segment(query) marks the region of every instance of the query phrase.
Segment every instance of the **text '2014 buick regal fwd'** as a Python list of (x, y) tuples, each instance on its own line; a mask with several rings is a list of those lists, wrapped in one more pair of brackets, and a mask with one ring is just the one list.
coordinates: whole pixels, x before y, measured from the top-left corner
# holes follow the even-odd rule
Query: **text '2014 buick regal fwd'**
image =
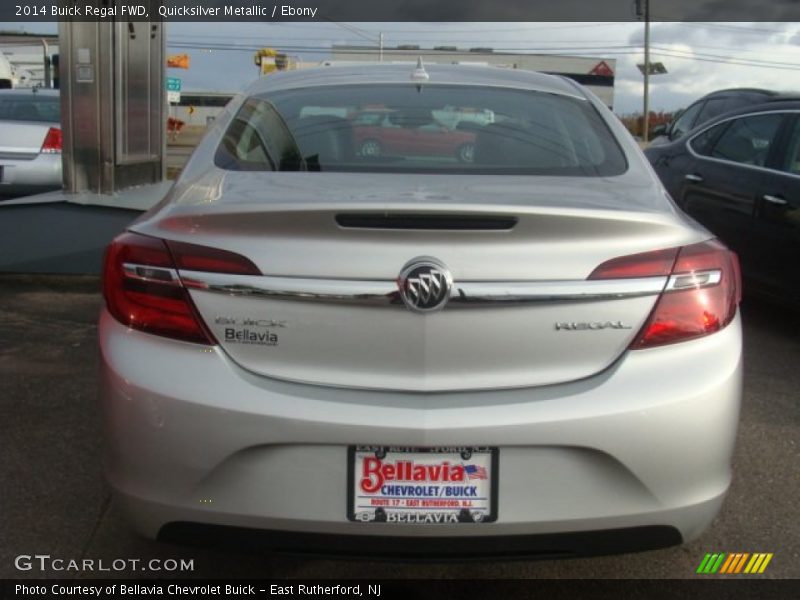
[(375, 65), (321, 68), (271, 75), (234, 98), (200, 144), (167, 198), (112, 242), (106, 254), (100, 336), (109, 481), (137, 529), (147, 536), (255, 531), (281, 548), (297, 545), (320, 551), (444, 556), (593, 554), (668, 546), (697, 537), (716, 515), (729, 485), (741, 390), (740, 288), (737, 257), (674, 206), (630, 136), (592, 93), (566, 79), (529, 72), (468, 66)]

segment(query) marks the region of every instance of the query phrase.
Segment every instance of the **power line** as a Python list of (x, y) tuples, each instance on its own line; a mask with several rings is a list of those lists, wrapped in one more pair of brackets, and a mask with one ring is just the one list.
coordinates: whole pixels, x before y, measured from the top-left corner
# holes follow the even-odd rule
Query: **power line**
[(373, 35), (366, 30), (351, 25), (347, 23), (335, 21), (332, 19), (325, 19), (329, 22), (334, 25), (349, 31), (357, 35), (363, 39), (365, 39), (374, 43), (378, 43), (380, 35), (380, 33)]
[(750, 27), (742, 27), (731, 25), (712, 23), (676, 22), (675, 25), (691, 27), (708, 28), (735, 31), (739, 33), (749, 33), (753, 34), (770, 33), (774, 33), (789, 34), (794, 32), (781, 29), (774, 29)]
[[(550, 51), (555, 50), (564, 53), (574, 50), (586, 52), (607, 53), (611, 50), (622, 48), (628, 48), (641, 47), (641, 43), (622, 46), (616, 45), (611, 45), (607, 43), (615, 40), (576, 40), (538, 41), (539, 46), (534, 48), (505, 47), (505, 44), (514, 44), (511, 40), (486, 40), (480, 44), (491, 46), (501, 52), (530, 51)], [(699, 55), (694, 49), (707, 50), (719, 50), (726, 51), (730, 49), (718, 46), (697, 45), (692, 44), (690, 51), (677, 48), (661, 48), (664, 50), (674, 52), (691, 52)], [(274, 38), (270, 37), (269, 41), (272, 45), (289, 47), (306, 40), (296, 38)], [(201, 44), (205, 47), (209, 46), (181, 36), (177, 36), (167, 43), (172, 46)], [(785, 63), (778, 61), (760, 60), (754, 57), (741, 57), (737, 59), (763, 63), (765, 66), (776, 65), (792, 66), (795, 62)], [(455, 44), (464, 42), (471, 43), (476, 43), (474, 39), (466, 40), (457, 40), (447, 39), (445, 42)], [(737, 57), (715, 55), (706, 53), (708, 57), (723, 60)], [(753, 50), (737, 49), (737, 53), (758, 53), (764, 50)], [(244, 37), (238, 39), (264, 40), (264, 36), (254, 36)], [(782, 56), (788, 58), (796, 55), (787, 53), (779, 55), (771, 52), (771, 56)], [(209, 35), (203, 37), (231, 39), (228, 36), (221, 36)], [(230, 47), (226, 44), (215, 44), (216, 49), (223, 49), (219, 46)], [(310, 48), (318, 38), (308, 40)], [(326, 52), (326, 47), (318, 46), (314, 48)], [(458, 51), (469, 51), (468, 47)], [(285, 44), (283, 40), (294, 43)], [(260, 47), (264, 42), (258, 42)], [(242, 48), (249, 50), (250, 46)]]
[[(502, 57), (508, 54), (538, 53), (542, 55), (581, 57), (590, 53), (614, 56), (637, 55), (641, 54), (641, 45), (621, 45), (619, 46), (591, 46), (566, 49), (539, 47), (504, 48), (499, 52), (437, 51), (443, 57), (468, 54), (477, 57)], [(654, 53), (659, 56), (738, 66), (746, 66), (786, 70), (800, 70), (796, 63), (788, 62), (760, 60), (746, 57), (739, 58), (670, 48), (654, 47)], [(168, 47), (178, 49), (250, 52), (258, 50), (261, 46), (232, 44), (204, 44), (200, 42), (168, 43)], [(300, 54), (311, 53), (332, 53), (335, 49), (330, 46), (298, 45), (280, 45), (281, 50)], [(368, 55), (375, 55), (375, 49), (366, 47), (346, 48), (347, 54)], [(387, 49), (386, 53), (391, 59), (392, 55), (413, 53), (409, 50)], [(426, 48), (418, 51), (427, 52)]]
[(767, 65), (756, 63), (732, 61), (730, 60), (706, 58), (695, 55), (696, 56), (683, 55), (660, 51), (654, 51), (653, 54), (662, 57), (666, 57), (703, 62), (722, 64), (727, 64), (733, 66), (740, 66), (775, 69), (782, 70), (789, 70), (800, 71), (800, 66), (790, 67), (792, 66)]
[(717, 59), (725, 61), (741, 61), (751, 63), (755, 65), (770, 66), (788, 66), (797, 67), (799, 62), (795, 61), (791, 62), (772, 61), (749, 58), (738, 58), (730, 56), (694, 52), (693, 50), (684, 50), (680, 49), (656, 47), (654, 46), (655, 50), (678, 53), (686, 55), (695, 56), (712, 59)]
[[(714, 46), (691, 44), (691, 50), (698, 49), (720, 50), (728, 52), (732, 50), (730, 47)], [(800, 58), (800, 47), (797, 52), (791, 54), (785, 53), (776, 53), (769, 49), (770, 56), (792, 56)], [(738, 48), (734, 50), (739, 53), (764, 53), (766, 49), (754, 50), (749, 50)], [(662, 43), (669, 44), (673, 42), (664, 42)]]
[[(573, 44), (565, 48), (547, 46), (518, 48), (513, 47), (503, 48), (494, 43), (496, 52), (471, 52), (466, 48), (453, 51), (435, 51), (442, 54), (463, 54), (468, 52), (472, 55), (501, 55), (505, 53), (524, 52), (539, 52), (574, 56), (581, 53), (612, 54), (618, 54), (620, 49), (631, 50), (630, 54), (641, 53), (641, 45), (620, 45), (616, 46), (602, 45), (577, 46)], [(659, 46), (652, 46), (659, 51), (693, 55), (698, 57), (718, 59), (724, 61), (742, 61), (765, 66), (793, 66), (798, 63), (794, 61), (788, 62), (758, 59), (754, 57), (714, 54), (694, 51), (694, 48), (720, 50), (725, 48), (709, 46), (694, 46), (690, 49), (674, 48)], [(200, 42), (179, 42), (168, 42), (168, 46), (175, 48), (222, 50), (232, 50), (251, 51), (260, 47), (256, 46), (233, 44), (204, 44)], [(269, 40), (273, 45), (288, 50), (304, 50), (324, 52), (330, 52), (334, 50), (335, 46), (326, 46), (283, 44), (278, 40)], [(373, 53), (375, 49), (362, 47), (347, 48), (348, 53)], [(406, 54), (413, 51), (394, 48), (386, 48), (387, 53), (402, 53)], [(418, 52), (427, 52), (433, 49), (420, 48)], [(790, 57), (790, 54), (782, 54), (778, 56)], [(759, 51), (744, 51), (751, 53)]]
[[(175, 43), (167, 42), (168, 46), (174, 48), (188, 48), (250, 51), (261, 46), (255, 45), (223, 44), (216, 43), (212, 44), (205, 44), (201, 42), (185, 42)], [(324, 46), (281, 44), (280, 49), (298, 49), (298, 48), (330, 52), (334, 50), (339, 50), (349, 53), (369, 53), (374, 52), (374, 48), (365, 46)], [(436, 52), (444, 55), (463, 54), (493, 56), (513, 52), (530, 52), (539, 50), (550, 51), (555, 49), (550, 47), (525, 47), (523, 48), (499, 48), (494, 52), (473, 52), (468, 49), (450, 51), (436, 50)], [(640, 48), (640, 45), (625, 45), (615, 46), (572, 46), (569, 51), (632, 49)], [(416, 52), (430, 52), (435, 50), (423, 48), (415, 49), (387, 48), (385, 52), (397, 54), (406, 54)]]
[[(439, 34), (434, 41), (414, 39), (398, 40), (393, 43), (406, 44), (416, 44), (420, 43), (427, 44), (443, 45), (468, 44), (486, 46), (499, 46), (503, 44), (516, 43), (527, 40), (477, 40), (473, 38), (463, 38), (453, 39), (448, 37), (444, 38)], [(236, 37), (240, 40), (251, 40), (255, 43), (264, 43), (268, 40), (271, 45), (284, 40), (289, 42), (306, 41), (317, 42), (322, 41), (318, 35), (303, 38), (296, 36), (289, 37), (261, 36)], [(622, 40), (617, 39), (598, 40), (537, 40), (536, 44), (556, 44), (560, 45), (593, 44), (601, 45), (618, 43)], [(177, 35), (168, 37), (168, 45), (171, 39), (186, 43), (201, 43), (193, 41), (198, 38), (195, 36)], [(202, 39), (230, 39), (230, 36), (222, 36), (204, 35)], [(335, 36), (331, 36), (324, 41), (332, 40)]]
[[(407, 34), (412, 33), (429, 33), (438, 35), (454, 33), (505, 33), (517, 31), (522, 32), (548, 31), (553, 30), (584, 28), (596, 28), (599, 26), (618, 26), (620, 23), (578, 23), (566, 25), (562, 25), (527, 27), (497, 28), (487, 28), (483, 27), (470, 29), (464, 29), (456, 30), (447, 28), (448, 22), (439, 22), (432, 25), (431, 29), (420, 29), (416, 30), (383, 28), (381, 25), (381, 30), (387, 33)], [(314, 28), (328, 26), (328, 23), (282, 23), (268, 24), (269, 27), (310, 27)]]

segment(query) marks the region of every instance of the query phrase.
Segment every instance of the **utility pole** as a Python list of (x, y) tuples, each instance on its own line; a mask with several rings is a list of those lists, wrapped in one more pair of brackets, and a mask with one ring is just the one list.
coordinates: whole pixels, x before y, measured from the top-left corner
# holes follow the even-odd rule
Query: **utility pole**
[(384, 40), (384, 36), (383, 32), (380, 32), (379, 37), (379, 62), (383, 63), (383, 54)]
[(49, 52), (49, 48), (46, 39), (42, 38), (43, 50), (44, 78), (44, 87), (49, 89), (52, 85), (51, 70), (51, 60)]
[(645, 26), (644, 39), (644, 65), (643, 114), (643, 141), (646, 143), (649, 137), (649, 87), (650, 65), (650, 54), (649, 50), (650, 40), (650, 23), (649, 0), (636, 0), (636, 13), (639, 18), (644, 17)]

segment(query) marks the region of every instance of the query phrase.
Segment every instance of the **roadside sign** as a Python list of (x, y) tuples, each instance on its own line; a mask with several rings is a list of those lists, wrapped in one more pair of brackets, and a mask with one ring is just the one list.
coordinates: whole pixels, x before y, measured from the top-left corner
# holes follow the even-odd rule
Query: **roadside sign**
[(167, 67), (172, 68), (176, 68), (189, 69), (190, 59), (188, 54), (181, 54), (175, 55), (168, 56), (167, 61)]
[(182, 88), (181, 83), (181, 79), (176, 77), (167, 77), (166, 84), (166, 88), (168, 92), (180, 92)]
[(180, 103), (180, 99), (181, 95), (180, 91), (175, 91), (169, 90), (167, 93), (167, 99), (170, 104), (176, 104)]
[(589, 71), (589, 75), (608, 76), (614, 76), (614, 71), (606, 61), (601, 61)]
[[(649, 75), (657, 75), (666, 74), (667, 70), (663, 63), (659, 62), (650, 62), (649, 65)], [(643, 75), (645, 74), (645, 64), (637, 64), (638, 68)]]

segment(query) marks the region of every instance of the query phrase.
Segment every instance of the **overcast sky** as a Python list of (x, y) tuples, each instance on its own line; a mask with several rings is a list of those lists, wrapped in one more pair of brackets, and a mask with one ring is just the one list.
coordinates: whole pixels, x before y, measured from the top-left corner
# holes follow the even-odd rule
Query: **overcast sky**
[[(417, 44), (426, 49), (438, 45), (453, 45), (461, 47), (488, 46), (498, 50), (544, 53), (557, 52), (617, 59), (614, 112), (624, 114), (641, 110), (642, 77), (635, 64), (643, 62), (643, 23), (354, 23), (342, 24), (330, 22), (293, 23), (169, 23), (167, 27), (169, 53), (188, 52), (191, 57), (191, 70), (170, 70), (170, 74), (183, 78), (184, 89), (231, 90), (240, 88), (259, 74), (252, 60), (254, 48), (269, 46), (296, 56), (309, 63), (331, 57), (327, 50), (333, 44), (377, 44), (379, 32), (384, 32), (384, 45)], [(651, 27), (652, 60), (663, 62), (669, 74), (651, 77), (651, 109), (656, 110), (674, 110), (713, 90), (731, 87), (762, 87), (800, 92), (800, 23), (653, 23)], [(0, 24), (0, 29), (53, 30), (54, 24)]]

